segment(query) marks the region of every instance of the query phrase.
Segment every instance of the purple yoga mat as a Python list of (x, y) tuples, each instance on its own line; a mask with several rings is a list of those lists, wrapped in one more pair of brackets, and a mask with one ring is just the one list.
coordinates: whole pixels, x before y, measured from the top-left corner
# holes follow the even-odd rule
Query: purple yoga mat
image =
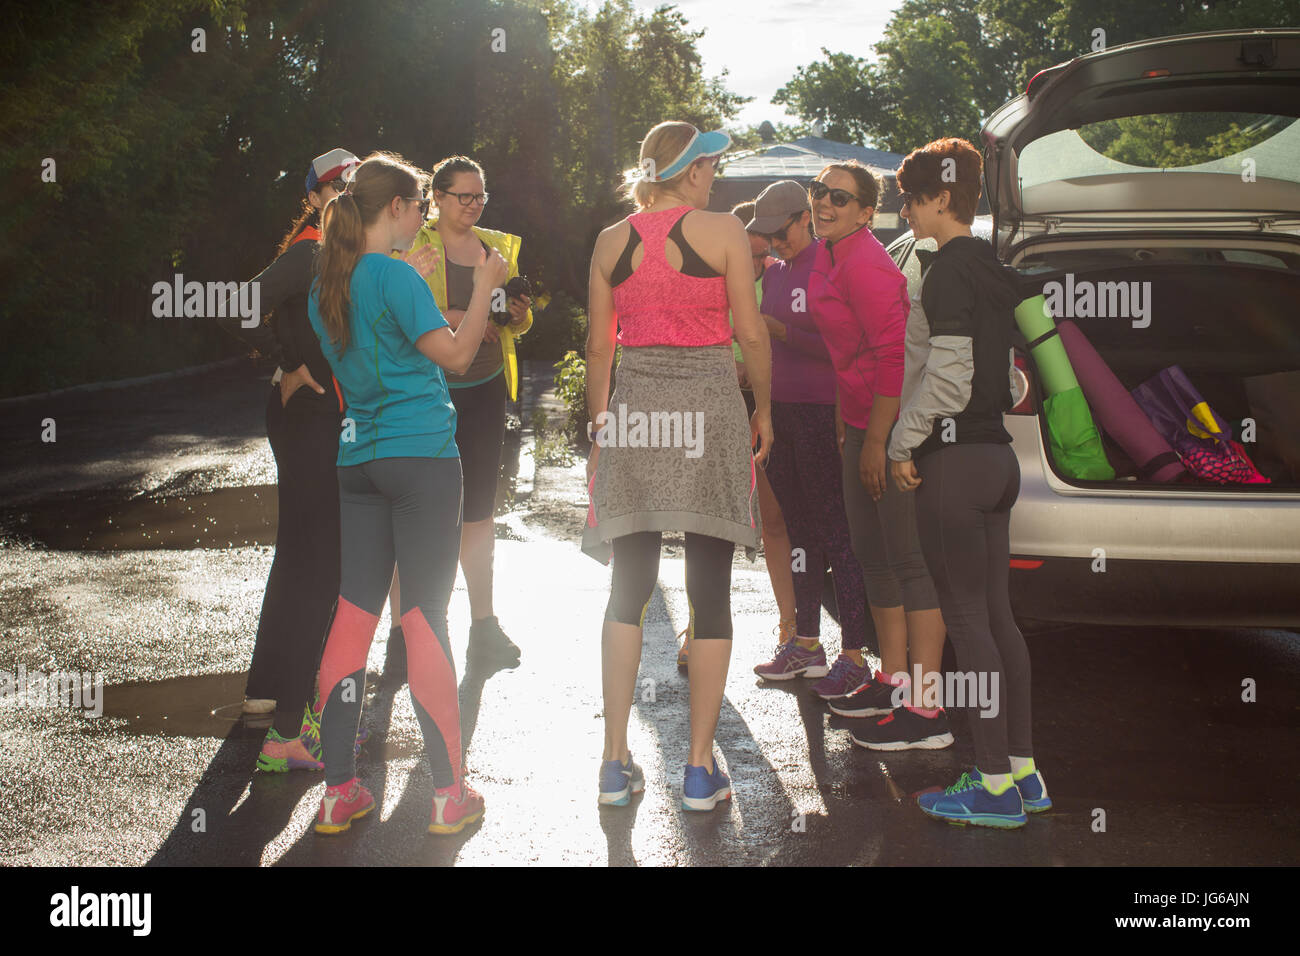
[(1119, 444), (1137, 465), (1141, 479), (1158, 482), (1171, 482), (1185, 475), (1185, 470), (1179, 458), (1167, 441), (1163, 439), (1128, 391), (1073, 322), (1068, 320), (1057, 323), (1060, 338), (1065, 347), (1069, 360), (1098, 425)]

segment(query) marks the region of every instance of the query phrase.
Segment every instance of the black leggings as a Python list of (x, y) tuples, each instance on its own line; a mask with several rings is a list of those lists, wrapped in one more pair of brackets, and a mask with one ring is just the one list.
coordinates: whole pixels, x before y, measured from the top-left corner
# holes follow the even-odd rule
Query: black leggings
[(457, 414), (457, 422), (455, 438), (460, 455), (464, 478), (464, 503), (463, 520), (468, 523), (482, 521), (493, 517), (498, 486), (498, 479), (505, 433), (505, 414), (507, 394), (505, 375), (499, 374), (490, 381), (476, 386), (449, 389)]
[(980, 443), (947, 445), (920, 458), (915, 465), (922, 481), (916, 493), (916, 522), (921, 549), (935, 585), (947, 632), (962, 672), (976, 675), (976, 685), (992, 688), (993, 676), (997, 676), (997, 714), (990, 717), (972, 709), (971, 720), (977, 767), (985, 773), (1010, 773), (1009, 756), (1032, 757), (1030, 714), (1030, 660), (1026, 645), (1012, 614), (1009, 597), (1009, 515), (1019, 492), (1020, 474), (1016, 457), (1009, 444)]
[[(732, 562), (735, 544), (728, 540), (687, 532), (685, 536), (686, 586), (694, 639), (732, 639), (730, 599)], [(662, 533), (643, 530), (613, 540), (613, 583), (605, 617), (609, 621), (640, 626), (658, 578)]]
[(275, 727), (282, 736), (297, 737), (312, 690), (323, 644), (338, 593), (340, 570), (339, 495), (335, 463), (338, 454), (340, 414), (326, 411), (302, 397), (294, 397), (282, 408), (278, 384), (270, 389), (266, 412), (268, 437), (277, 467), (278, 517), (275, 552), (266, 587), (245, 696), (277, 700)]

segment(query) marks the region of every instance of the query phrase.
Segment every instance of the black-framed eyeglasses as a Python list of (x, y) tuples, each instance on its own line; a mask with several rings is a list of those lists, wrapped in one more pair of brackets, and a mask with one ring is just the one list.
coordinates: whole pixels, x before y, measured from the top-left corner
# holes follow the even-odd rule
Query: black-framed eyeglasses
[(484, 205), (488, 202), (489, 197), (489, 193), (485, 192), (479, 193), (467, 193), (455, 192), (447, 190), (437, 190), (440, 192), (456, 197), (461, 206), (469, 206), (477, 201)]
[(857, 201), (860, 205), (867, 205), (856, 195), (843, 189), (833, 189), (818, 181), (814, 180), (808, 184), (808, 191), (813, 200), (820, 200), (829, 194), (831, 203), (837, 207), (845, 207), (850, 200)]
[(900, 210), (907, 207), (918, 198), (915, 195), (909, 192), (902, 192), (900, 195)]
[(340, 177), (339, 177), (322, 184), (333, 189), (336, 194), (340, 194), (346, 191), (347, 183)]
[(770, 242), (777, 241), (786, 243), (788, 231), (797, 224), (802, 215), (802, 212), (794, 215), (780, 230), (771, 233), (759, 234), (765, 239)]
[(432, 200), (428, 198), (418, 197), (404, 197), (408, 201), (418, 203), (421, 217), (427, 218), (431, 205)]

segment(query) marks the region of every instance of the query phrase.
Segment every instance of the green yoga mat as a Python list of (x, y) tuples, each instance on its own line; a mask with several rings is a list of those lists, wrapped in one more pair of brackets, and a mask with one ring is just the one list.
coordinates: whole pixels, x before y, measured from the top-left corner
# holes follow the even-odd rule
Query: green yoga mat
[(1051, 396), (1080, 387), (1059, 336), (1053, 319), (1045, 310), (1045, 299), (1042, 294), (1021, 302), (1014, 314), (1018, 326), (1027, 341), (1046, 394)]
[(1101, 440), (1082, 390), (1076, 387), (1048, 396), (1043, 403), (1048, 428), (1050, 452), (1058, 469), (1069, 477), (1084, 480), (1113, 480), (1116, 474), (1105, 455)]

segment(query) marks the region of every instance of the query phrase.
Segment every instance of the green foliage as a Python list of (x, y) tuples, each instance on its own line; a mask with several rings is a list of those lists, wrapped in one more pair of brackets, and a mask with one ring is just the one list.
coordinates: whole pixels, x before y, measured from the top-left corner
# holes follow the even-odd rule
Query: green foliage
[(557, 396), (564, 403), (567, 413), (566, 427), (585, 436), (585, 425), (587, 421), (586, 367), (584, 358), (575, 351), (569, 351), (554, 366), (557, 370), (554, 381)]
[[(1108, 47), (1149, 38), (1210, 30), (1295, 25), (1300, 14), (1297, 0), (1234, 0), (1137, 4), (1129, 0), (904, 0), (892, 17), (880, 42), (875, 45), (876, 61), (822, 48), (823, 60), (801, 66), (773, 98), (805, 121), (822, 120), (828, 137), (904, 153), (944, 136), (960, 136), (975, 143), (984, 117), (1024, 90), (1030, 78), (1041, 70), (1092, 51), (1100, 39)], [(1139, 153), (1144, 134), (1132, 131), (1125, 148), (1143, 157), (1143, 165), (1157, 165), (1155, 153)], [(1194, 143), (1190, 133), (1174, 138), (1173, 143)]]
[[(485, 167), (491, 199), (480, 224), (522, 236), (521, 270), (553, 292), (557, 300), (520, 344), (522, 353), (557, 358), (585, 338), (581, 310), (594, 235), (627, 211), (616, 193), (624, 169), (634, 167), (641, 138), (657, 122), (677, 118), (714, 128), (734, 117), (745, 100), (727, 90), (724, 77), (705, 77), (696, 46), (700, 36), (672, 6), (641, 13), (630, 0), (611, 0), (593, 12), (577, 0), (452, 0), (415, 4), (399, 0), (144, 0), (129, 5), (52, 1), (17, 6), (0, 37), (0, 144), (0, 337), (0, 390), (11, 395), (235, 355), (243, 345), (200, 319), (154, 319), (151, 286), (182, 271), (187, 280), (243, 281), (263, 269), (302, 203), (305, 170), (312, 157), (336, 145), (363, 155), (377, 148), (394, 150), (425, 169), (452, 153), (470, 154)], [(42, 158), (57, 160), (57, 183), (40, 182)], [(206, 30), (206, 53), (191, 51), (191, 30)]]

